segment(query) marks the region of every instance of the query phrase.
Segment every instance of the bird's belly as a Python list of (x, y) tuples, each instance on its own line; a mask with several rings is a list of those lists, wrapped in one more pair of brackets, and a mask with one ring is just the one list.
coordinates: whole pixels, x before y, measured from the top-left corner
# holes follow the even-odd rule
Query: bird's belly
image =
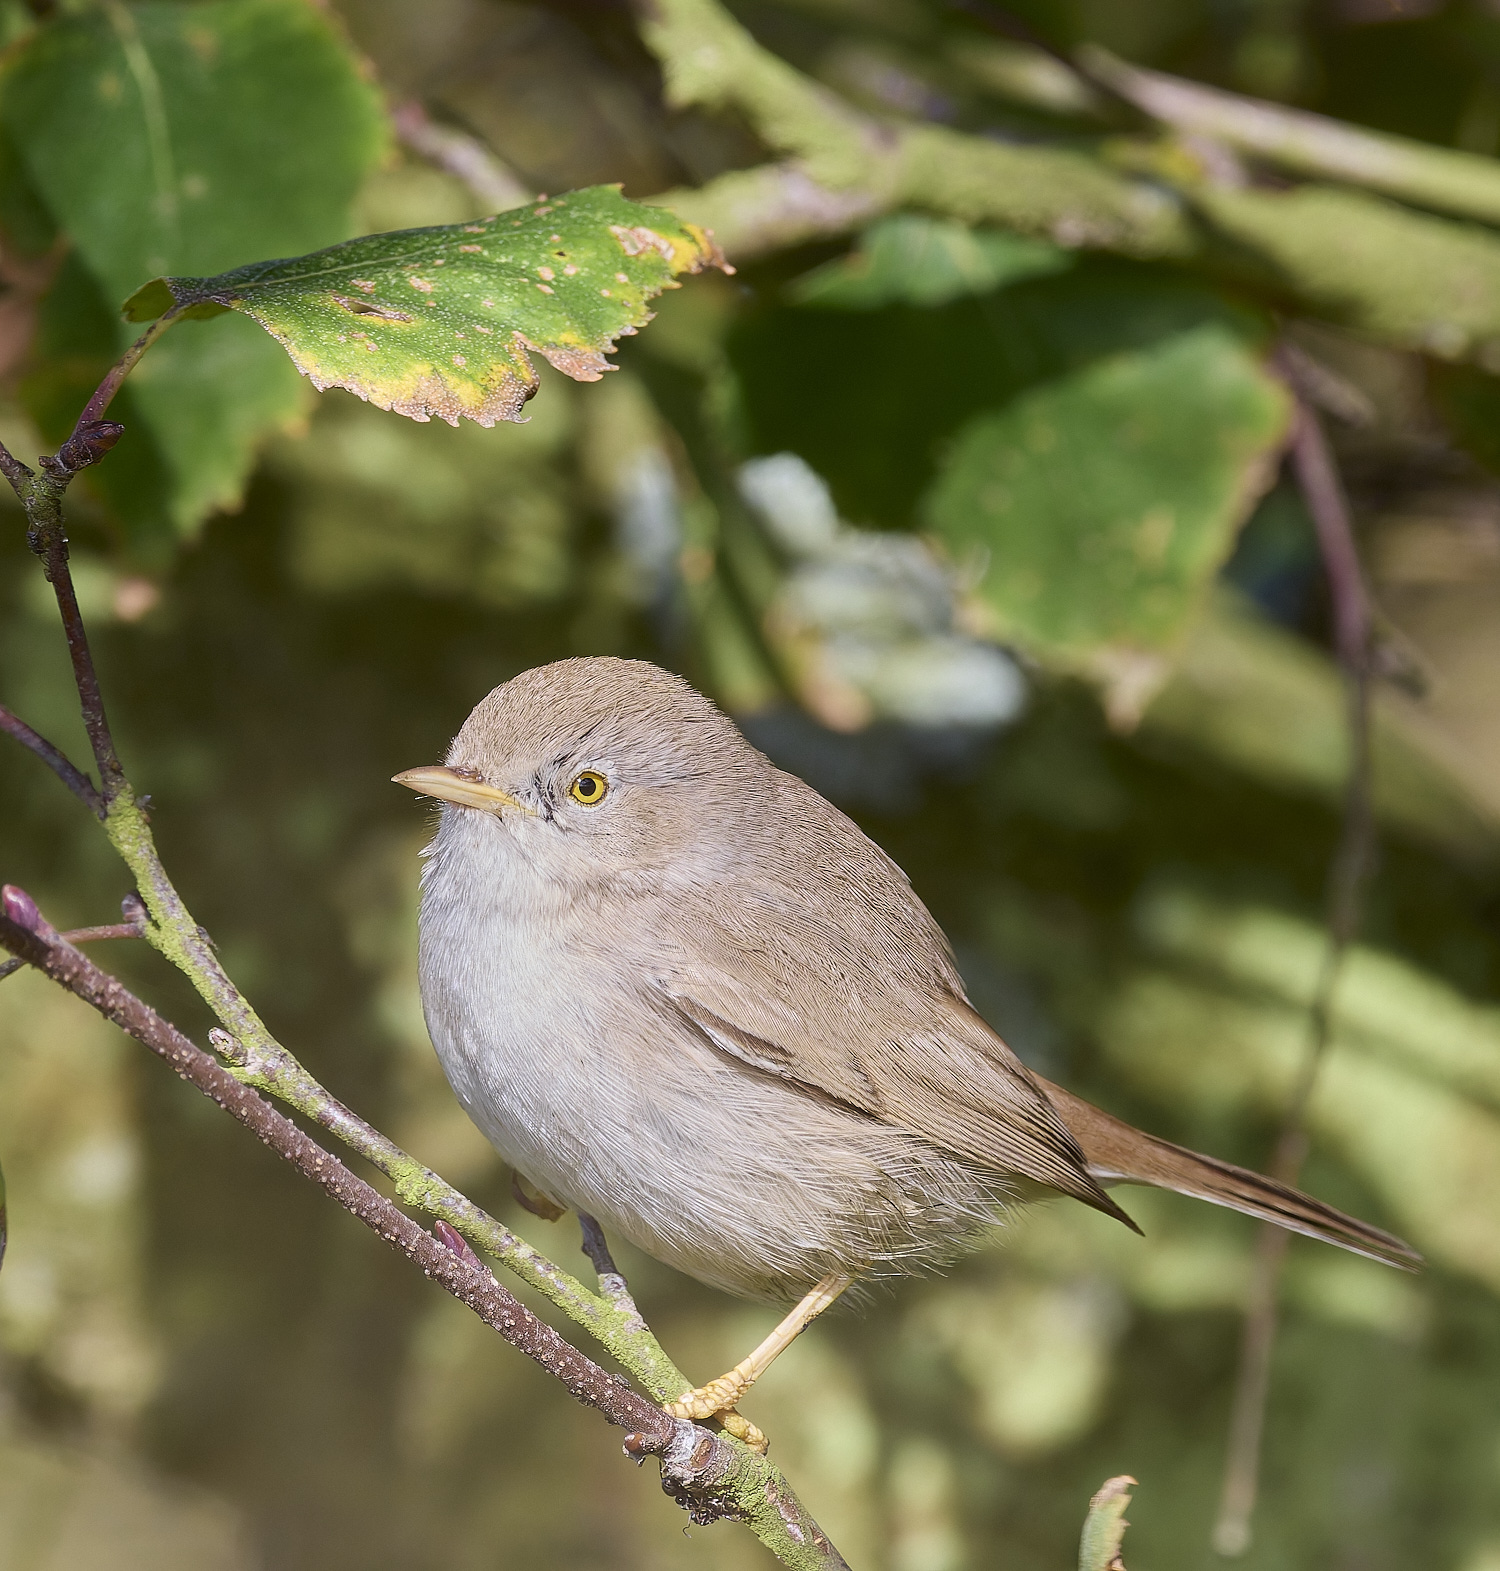
[(994, 1183), (928, 1144), (726, 1057), (646, 987), (623, 986), (617, 975), (529, 929), (524, 945), (503, 932), (441, 935), (424, 922), (422, 989), (429, 1030), (448, 1078), (465, 1109), (508, 1162), (548, 1195), (592, 1215), (651, 1255), (701, 1280), (746, 1296), (787, 1299), (834, 1270), (858, 1276), (880, 1263), (942, 1254), (986, 1216)]

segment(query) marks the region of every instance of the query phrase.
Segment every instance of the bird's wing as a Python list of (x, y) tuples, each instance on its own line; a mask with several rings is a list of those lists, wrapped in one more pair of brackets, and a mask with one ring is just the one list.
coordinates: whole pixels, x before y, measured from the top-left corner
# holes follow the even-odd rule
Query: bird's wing
[(845, 887), (830, 901), (825, 879), (814, 903), (801, 884), (759, 878), (754, 885), (684, 893), (674, 900), (669, 941), (651, 943), (651, 983), (676, 1011), (722, 1052), (815, 1094), (822, 1094), (1003, 1175), (1025, 1178), (1126, 1219), (1089, 1173), (1083, 1154), (1064, 1121), (1017, 1057), (968, 1005), (937, 926), (893, 864), (885, 865), (900, 883), (873, 889)]

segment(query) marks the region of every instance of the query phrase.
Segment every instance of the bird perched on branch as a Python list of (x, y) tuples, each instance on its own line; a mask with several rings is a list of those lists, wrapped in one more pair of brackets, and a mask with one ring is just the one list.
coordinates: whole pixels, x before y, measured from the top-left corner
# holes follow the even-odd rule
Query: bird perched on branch
[(504, 1158), (544, 1194), (595, 1218), (664, 1263), (735, 1295), (797, 1304), (774, 1334), (735, 1369), (672, 1405), (679, 1417), (716, 1418), (756, 1438), (733, 1404), (796, 1334), (853, 1282), (872, 1273), (913, 1271), (953, 1258), (1005, 1204), (1063, 1194), (1135, 1226), (1106, 1191), (1124, 1182), (1183, 1192), (1401, 1267), (1420, 1260), (1401, 1240), (1265, 1177), (1157, 1140), (1031, 1072), (970, 1005), (943, 934), (899, 867), (822, 796), (763, 757), (713, 704), (680, 679), (646, 662), (591, 657), (529, 670), (494, 690), (469, 716), (442, 766), (410, 769), (395, 780), (444, 803), (422, 880), (420, 982), (429, 1031), (457, 1097)]

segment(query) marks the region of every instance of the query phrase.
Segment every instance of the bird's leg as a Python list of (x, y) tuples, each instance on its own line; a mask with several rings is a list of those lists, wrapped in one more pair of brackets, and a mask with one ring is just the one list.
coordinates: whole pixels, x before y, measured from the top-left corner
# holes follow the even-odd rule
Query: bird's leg
[(718, 1418), (724, 1428), (758, 1450), (765, 1450), (765, 1435), (733, 1410), (738, 1401), (812, 1320), (835, 1301), (849, 1286), (853, 1278), (835, 1273), (822, 1279), (754, 1351), (726, 1374), (697, 1389), (689, 1391), (665, 1409), (673, 1417), (691, 1419)]

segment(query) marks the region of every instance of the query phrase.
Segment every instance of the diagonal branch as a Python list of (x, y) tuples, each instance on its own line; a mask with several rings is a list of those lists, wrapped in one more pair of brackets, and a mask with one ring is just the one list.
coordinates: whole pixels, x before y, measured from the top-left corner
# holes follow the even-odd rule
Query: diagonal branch
[(393, 107), (389, 117), (399, 140), (430, 163), (464, 183), (486, 214), (503, 212), (535, 200), (535, 192), (478, 139), (456, 129), (433, 121), (420, 102), (412, 98)]
[(666, 1355), (625, 1295), (624, 1301), (601, 1280), (601, 1294), (595, 1294), (352, 1111), (322, 1086), (291, 1053), (269, 1036), (262, 1025), (253, 1046), (218, 1028), (209, 1032), (211, 1045), (234, 1066), (230, 1071), (241, 1082), (271, 1094), (331, 1132), (393, 1181), (400, 1201), (421, 1208), (495, 1256), (526, 1283), (544, 1295), (600, 1341), (659, 1401), (673, 1400), (690, 1384)]
[(37, 968), (142, 1043), (368, 1227), (559, 1381), (577, 1401), (597, 1409), (612, 1423), (629, 1431), (625, 1444), (631, 1456), (656, 1455), (661, 1461), (663, 1486), (700, 1524), (726, 1519), (744, 1520), (785, 1565), (807, 1571), (848, 1571), (844, 1561), (777, 1472), (753, 1452), (685, 1421), (675, 1420), (616, 1375), (606, 1372), (523, 1306), (473, 1255), (458, 1252), (426, 1231), (123, 986), (60, 938), (39, 915), (33, 902), (21, 891), (6, 885), (0, 925), (0, 946)]

